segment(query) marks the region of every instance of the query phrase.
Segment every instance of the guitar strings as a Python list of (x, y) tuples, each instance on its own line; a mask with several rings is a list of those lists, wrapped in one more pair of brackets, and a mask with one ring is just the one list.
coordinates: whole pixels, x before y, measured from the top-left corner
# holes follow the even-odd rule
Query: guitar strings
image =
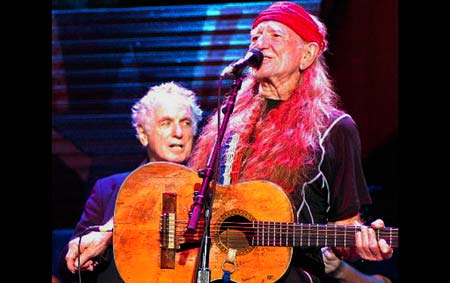
[[(351, 225), (302, 224), (266, 222), (222, 222), (222, 225), (214, 224), (211, 227), (211, 231), (214, 235), (218, 235), (222, 242), (226, 240), (227, 244), (238, 246), (247, 246), (252, 240), (253, 244), (265, 246), (303, 246), (322, 246), (326, 244), (333, 246), (354, 246), (356, 234), (353, 232), (360, 231), (361, 226)], [(203, 232), (204, 223), (200, 222), (197, 229), (197, 233), (191, 234), (186, 234), (186, 227), (187, 221), (176, 221), (175, 230), (175, 234), (171, 236), (171, 232), (161, 233), (166, 239), (175, 236), (180, 243), (194, 242), (200, 240)], [(379, 239), (384, 239), (393, 247), (398, 247), (398, 228), (392, 228), (387, 227), (380, 229), (374, 229)], [(221, 237), (220, 234), (226, 232), (235, 233), (231, 235), (225, 234)]]

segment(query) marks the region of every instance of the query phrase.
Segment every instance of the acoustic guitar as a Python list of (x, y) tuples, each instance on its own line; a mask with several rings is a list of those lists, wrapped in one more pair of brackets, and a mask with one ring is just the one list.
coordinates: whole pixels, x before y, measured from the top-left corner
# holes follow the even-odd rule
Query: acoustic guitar
[[(193, 282), (197, 271), (197, 257), (203, 232), (204, 222), (200, 220), (194, 233), (186, 233), (186, 229), (195, 191), (203, 181), (194, 170), (184, 166), (167, 162), (156, 162), (144, 165), (132, 172), (125, 180), (118, 193), (114, 216), (113, 245), (115, 262), (122, 278), (127, 283), (171, 282), (176, 283)], [(291, 260), (293, 247), (354, 246), (355, 236), (358, 226), (344, 226), (325, 224), (310, 224), (294, 223), (293, 207), (290, 200), (281, 188), (275, 184), (267, 181), (249, 181), (230, 186), (216, 186), (211, 221), (211, 245), (209, 257), (209, 267), (211, 271), (211, 281), (220, 280), (225, 270), (231, 271), (232, 282), (246, 283), (275, 282), (286, 272)], [(385, 239), (390, 246), (398, 247), (398, 228), (384, 228), (376, 231), (378, 237)]]

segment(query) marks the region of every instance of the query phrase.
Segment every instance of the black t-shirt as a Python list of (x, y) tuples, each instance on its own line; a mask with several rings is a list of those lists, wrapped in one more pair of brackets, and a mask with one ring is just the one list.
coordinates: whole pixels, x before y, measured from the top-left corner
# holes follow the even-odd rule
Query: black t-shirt
[[(317, 164), (317, 168), (310, 173), (309, 181), (320, 175), (314, 182), (307, 184), (299, 184), (295, 192), (292, 197), (297, 210), (301, 207), (301, 211), (297, 211), (297, 221), (304, 223), (322, 223), (333, 222), (351, 217), (357, 214), (360, 210), (362, 206), (371, 204), (371, 200), (364, 175), (361, 160), (361, 147), (358, 130), (353, 120), (348, 116), (344, 116), (333, 125), (326, 130), (322, 135), (323, 143), (323, 149), (316, 153), (318, 160), (323, 154), (323, 163)], [(304, 206), (300, 205), (304, 200)]]
[[(316, 153), (316, 168), (311, 171), (305, 183), (298, 184), (297, 189), (290, 195), (296, 210), (296, 220), (300, 223), (308, 223), (323, 224), (345, 219), (356, 215), (360, 210), (362, 206), (371, 204), (371, 200), (364, 175), (361, 160), (361, 147), (358, 129), (350, 116), (337, 112), (331, 120), (328, 128), (321, 133), (321, 147)], [(320, 282), (319, 278), (324, 276), (324, 267), (320, 248), (297, 247), (294, 251), (291, 268), (279, 282), (288, 283), (292, 282), (309, 282), (309, 279), (299, 281), (299, 278), (311, 277), (315, 282)], [(310, 273), (305, 276), (299, 269)]]

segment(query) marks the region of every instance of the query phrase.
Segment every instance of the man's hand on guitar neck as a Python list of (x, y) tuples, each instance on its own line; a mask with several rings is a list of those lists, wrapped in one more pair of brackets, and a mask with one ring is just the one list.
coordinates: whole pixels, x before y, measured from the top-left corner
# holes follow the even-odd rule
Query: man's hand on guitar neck
[(368, 260), (382, 260), (391, 258), (393, 254), (393, 248), (388, 245), (384, 239), (377, 240), (376, 234), (374, 229), (381, 229), (385, 227), (383, 220), (377, 219), (371, 223), (371, 227), (363, 226), (361, 227), (361, 231), (356, 232), (356, 251), (361, 258)]
[(370, 227), (363, 225), (360, 215), (356, 215), (347, 219), (334, 222), (337, 225), (361, 225), (361, 231), (357, 231), (355, 237), (355, 248), (349, 248), (337, 247), (333, 250), (338, 254), (341, 259), (346, 259), (351, 261), (359, 259), (378, 261), (391, 258), (393, 254), (393, 248), (389, 246), (387, 242), (383, 239), (378, 240), (374, 229), (381, 229), (385, 227), (383, 220), (379, 219), (372, 222)]

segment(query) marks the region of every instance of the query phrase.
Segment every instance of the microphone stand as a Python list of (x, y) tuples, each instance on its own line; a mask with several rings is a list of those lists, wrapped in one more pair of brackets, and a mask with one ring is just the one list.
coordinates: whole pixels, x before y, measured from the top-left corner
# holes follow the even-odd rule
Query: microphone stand
[(237, 95), (237, 93), (241, 87), (243, 79), (239, 76), (233, 83), (231, 93), (228, 98), (224, 111), (224, 116), (223, 121), (219, 129), (218, 135), (211, 154), (205, 169), (199, 172), (199, 176), (203, 179), (200, 190), (194, 193), (194, 202), (191, 208), (190, 217), (187, 228), (187, 233), (194, 233), (196, 229), (202, 208), (204, 207), (204, 231), (198, 258), (197, 271), (195, 275), (195, 282), (202, 283), (210, 282), (211, 275), (209, 268), (209, 252), (211, 243), (210, 240), (210, 222), (212, 213), (213, 195), (209, 190), (214, 174), (214, 166), (216, 163), (221, 147), (222, 142), (229, 119), (233, 111)]

